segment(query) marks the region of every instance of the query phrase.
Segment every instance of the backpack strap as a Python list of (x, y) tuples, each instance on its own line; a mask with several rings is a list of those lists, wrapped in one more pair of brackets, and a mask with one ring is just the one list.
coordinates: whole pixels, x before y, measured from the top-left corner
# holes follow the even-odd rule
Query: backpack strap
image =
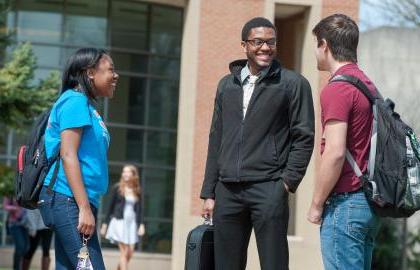
[[(52, 177), (49, 184), (47, 188), (47, 192), (48, 194), (52, 194), (53, 192), (53, 188), (55, 184), (57, 178), (61, 160), (60, 151), (60, 146), (59, 144), (58, 149), (54, 155), (51, 159), (51, 163), (48, 169), (49, 170), (50, 170), (52, 165), (56, 160), (56, 164), (53, 173)], [(62, 91), (61, 90), (58, 96), (54, 102), (54, 104), (56, 103), (64, 92)], [(52, 106), (49, 110), (49, 114), (51, 112), (52, 108)]]
[(356, 175), (356, 176), (360, 178), (364, 175), (363, 174), (360, 169), (352, 155), (348, 149), (346, 149), (346, 158)]
[(336, 75), (328, 82), (337, 82), (341, 81), (342, 82), (346, 82), (351, 84), (361, 91), (368, 99), (369, 101), (372, 105), (374, 104), (377, 97), (373, 95), (369, 89), (361, 80), (356, 77), (348, 75)]
[[(350, 83), (363, 93), (368, 99), (372, 106), (373, 114), (374, 118), (373, 120), (371, 141), (370, 142), (370, 148), (368, 166), (368, 182), (375, 184), (372, 180), (374, 175), (376, 154), (377, 142), (377, 110), (376, 99), (379, 98), (374, 96), (366, 85), (359, 79), (353, 76), (347, 75), (335, 75), (329, 82), (338, 82), (338, 81)], [(356, 175), (360, 178), (362, 175), (362, 173), (356, 162), (348, 149), (346, 149), (346, 158)]]
[(52, 160), (53, 161), (55, 160), (56, 162), (52, 177), (48, 186), (47, 189), (48, 194), (52, 194), (53, 192), (52, 190), (56, 181), (57, 178), (60, 165), (61, 158), (60, 156), (60, 152), (59, 149)]

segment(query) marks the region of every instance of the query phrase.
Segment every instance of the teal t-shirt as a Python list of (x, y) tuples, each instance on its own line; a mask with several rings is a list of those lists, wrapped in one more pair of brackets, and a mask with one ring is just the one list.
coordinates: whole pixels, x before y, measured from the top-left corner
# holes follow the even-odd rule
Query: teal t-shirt
[[(88, 196), (89, 202), (98, 208), (99, 204), (100, 196), (106, 193), (108, 188), (108, 166), (107, 155), (110, 139), (109, 133), (101, 117), (94, 107), (89, 103), (86, 95), (80, 92), (73, 90), (66, 90), (53, 105), (45, 133), (45, 144), (47, 156), (49, 159), (59, 150), (61, 139), (60, 134), (63, 130), (73, 128), (82, 128), (83, 130), (78, 152), (78, 156), (84, 185)], [(73, 197), (73, 194), (67, 180), (63, 167), (61, 163), (53, 190), (62, 194)], [(45, 186), (49, 185), (54, 170), (55, 164), (53, 164), (44, 181)]]

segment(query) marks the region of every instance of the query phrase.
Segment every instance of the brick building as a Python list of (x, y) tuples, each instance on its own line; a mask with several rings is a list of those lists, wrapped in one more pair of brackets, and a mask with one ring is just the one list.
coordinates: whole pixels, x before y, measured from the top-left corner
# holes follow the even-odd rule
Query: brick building
[[(172, 269), (182, 269), (184, 257), (184, 244), (188, 230), (201, 222), (199, 215), (202, 203), (198, 198), (203, 178), (207, 151), (208, 135), (217, 83), (222, 76), (228, 72), (228, 65), (231, 60), (244, 57), (240, 44), (240, 32), (243, 25), (248, 19), (257, 16), (264, 16), (274, 21), (278, 30), (278, 54), (282, 65), (302, 73), (312, 85), (315, 108), (318, 116), (318, 91), (325, 82), (326, 75), (317, 72), (314, 51), (314, 43), (311, 31), (315, 24), (323, 17), (338, 12), (347, 14), (358, 20), (359, 1), (315, 0), (244, 0), (232, 1), (216, 0), (204, 1), (190, 1), (186, 7), (182, 53), (180, 89), (180, 101), (178, 123), (178, 134), (174, 222), (172, 258)], [(290, 199), (291, 211), (289, 231), (290, 261), (290, 269), (322, 269), (319, 242), (319, 228), (306, 222), (306, 214), (311, 199), (316, 161), (319, 152), (316, 146), (311, 164), (304, 180), (295, 196)], [(255, 242), (251, 240), (248, 259), (248, 269), (259, 269), (259, 265)]]
[[(240, 46), (240, 34), (243, 24), (252, 17), (264, 16), (273, 21), (278, 29), (278, 54), (282, 64), (303, 74), (311, 83), (316, 110), (318, 114), (318, 91), (325, 82), (325, 75), (317, 72), (311, 30), (320, 19), (330, 14), (340, 12), (357, 19), (359, 11), (359, 1), (317, 0), (119, 0), (56, 0), (52, 1), (32, 0), (11, 0), (12, 6), (7, 18), (7, 27), (16, 30), (16, 41), (29, 41), (33, 44), (39, 67), (35, 78), (43, 78), (51, 69), (61, 69), (67, 56), (78, 48), (89, 46), (106, 48), (111, 52), (117, 69), (121, 76), (115, 99), (101, 101), (101, 110), (112, 137), (110, 153), (110, 181), (117, 182), (123, 163), (132, 162), (140, 168), (144, 199), (144, 217), (147, 232), (140, 247), (141, 252), (134, 256), (132, 267), (138, 269), (183, 269), (186, 237), (189, 230), (201, 223), (199, 194), (203, 178), (207, 150), (208, 136), (217, 84), (220, 78), (228, 72), (228, 64), (233, 60), (245, 57)], [(297, 193), (290, 198), (291, 211), (289, 231), (290, 269), (322, 269), (319, 244), (318, 227), (306, 222), (306, 213), (310, 202), (318, 153), (317, 147), (306, 176)], [(20, 135), (1, 129), (0, 134), (7, 143), (6, 147), (0, 147), (0, 162), (14, 165), (16, 146), (22, 139)], [(118, 255), (115, 247), (104, 241), (105, 262), (110, 269), (117, 265)], [(248, 261), (248, 269), (259, 269), (258, 259), (255, 242), (251, 240)], [(1, 242), (4, 247), (10, 243), (3, 226)], [(103, 200), (103, 211), (110, 201), (106, 195)], [(1, 248), (0, 253), (9, 251)]]

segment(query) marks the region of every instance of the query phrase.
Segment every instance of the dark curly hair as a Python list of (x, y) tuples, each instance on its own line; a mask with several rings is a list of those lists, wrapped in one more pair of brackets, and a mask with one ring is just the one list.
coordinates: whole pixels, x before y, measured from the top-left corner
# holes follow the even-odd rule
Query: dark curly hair
[(263, 17), (256, 17), (250, 20), (246, 23), (245, 24), (242, 29), (242, 41), (246, 41), (248, 39), (249, 33), (253, 28), (264, 27), (272, 28), (275, 32), (277, 32), (275, 27), (272, 22), (271, 22), (267, 19)]

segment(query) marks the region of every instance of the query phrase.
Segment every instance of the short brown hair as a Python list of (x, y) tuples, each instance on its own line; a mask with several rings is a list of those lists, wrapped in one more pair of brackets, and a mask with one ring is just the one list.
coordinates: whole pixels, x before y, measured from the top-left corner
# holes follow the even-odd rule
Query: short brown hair
[(334, 59), (338, 61), (350, 61), (356, 63), (357, 61), (357, 49), (359, 37), (359, 30), (357, 24), (349, 17), (343, 14), (334, 14), (323, 19), (313, 28), (312, 33), (317, 37), (318, 47), (322, 45), (322, 40), (325, 39)]

